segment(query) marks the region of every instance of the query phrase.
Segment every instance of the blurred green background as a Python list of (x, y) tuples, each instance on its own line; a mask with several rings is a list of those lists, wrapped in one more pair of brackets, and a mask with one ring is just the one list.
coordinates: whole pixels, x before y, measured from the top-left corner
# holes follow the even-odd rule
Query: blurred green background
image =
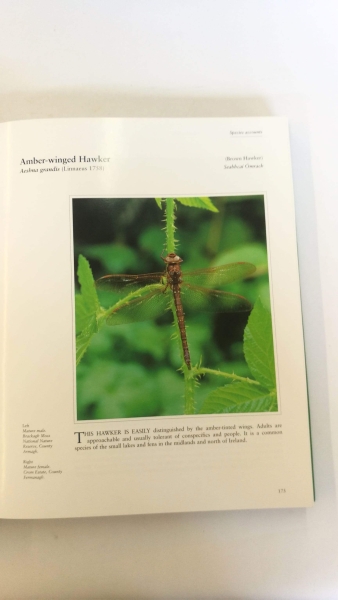
[[(168, 311), (160, 320), (115, 326), (105, 326), (93, 338), (89, 348), (77, 369), (77, 407), (79, 420), (176, 415), (183, 414), (183, 375), (176, 370), (181, 366), (179, 349), (176, 340), (171, 339), (173, 331), (172, 317)], [(267, 261), (264, 198), (258, 195), (211, 198), (219, 213), (177, 204), (176, 237), (178, 241), (176, 251), (183, 258), (182, 271), (195, 269), (240, 261), (255, 263), (257, 270), (253, 277), (227, 286), (225, 290), (245, 296), (253, 303), (259, 296), (265, 305), (269, 306), (269, 291)], [(74, 256), (76, 274), (79, 253), (89, 260), (95, 279), (110, 273), (143, 273), (164, 271), (164, 264), (160, 256), (165, 253), (164, 213), (152, 199), (111, 199), (75, 198), (73, 202)], [(219, 314), (199, 313), (186, 313), (188, 343), (193, 365), (202, 360), (202, 366), (244, 376), (250, 376), (243, 354), (243, 333), (249, 315), (244, 313)], [(219, 379), (204, 377), (196, 391), (197, 410), (208, 393), (220, 385)], [(99, 292), (101, 305), (108, 308), (119, 298), (110, 293)]]

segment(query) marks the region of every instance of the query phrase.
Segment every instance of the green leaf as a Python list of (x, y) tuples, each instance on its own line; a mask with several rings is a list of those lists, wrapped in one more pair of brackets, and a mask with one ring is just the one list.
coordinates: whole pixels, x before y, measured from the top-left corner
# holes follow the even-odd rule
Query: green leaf
[(249, 382), (240, 383), (233, 383), (219, 388), (209, 394), (205, 400), (200, 410), (200, 414), (229, 413), (268, 412), (277, 411), (277, 401), (275, 392), (270, 392), (262, 386), (250, 384)]
[(274, 390), (276, 386), (274, 353), (271, 317), (270, 313), (263, 305), (260, 299), (258, 299), (250, 316), (244, 332), (244, 352), (247, 363), (252, 374), (259, 383), (270, 390)]
[(162, 207), (162, 203), (163, 199), (161, 198), (155, 198), (155, 201), (159, 208), (161, 209)]
[(79, 364), (89, 345), (91, 338), (98, 330), (98, 322), (97, 318), (100, 311), (100, 307), (96, 291), (94, 280), (90, 266), (87, 260), (80, 254), (78, 266), (78, 277), (81, 288), (81, 294), (77, 294), (75, 300), (76, 331), (78, 335), (76, 337), (76, 364)]
[(177, 201), (186, 206), (204, 209), (208, 210), (212, 212), (219, 212), (215, 205), (214, 205), (209, 197), (180, 197), (175, 199), (177, 200)]
[(163, 230), (154, 225), (149, 227), (143, 232), (141, 234), (139, 238), (139, 243), (140, 247), (150, 253), (160, 261), (160, 255), (165, 241), (165, 237), (163, 233)]
[(262, 283), (258, 283), (256, 297), (259, 297), (264, 307), (270, 312), (271, 312), (270, 296), (270, 288), (268, 280), (263, 279)]
[(82, 295), (78, 293), (78, 294), (75, 295), (75, 304), (76, 326), (76, 334), (79, 334), (88, 324), (88, 316), (86, 312)]
[(76, 336), (76, 365), (78, 365), (83, 357), (90, 343), (92, 337), (98, 330), (96, 320), (92, 319), (86, 328), (82, 330), (80, 334)]
[(84, 251), (88, 257), (98, 259), (102, 262), (104, 269), (111, 273), (117, 273), (124, 272), (127, 270), (137, 268), (138, 262), (138, 258), (135, 250), (123, 244), (99, 244), (85, 247)]
[(123, 343), (127, 344), (129, 348), (143, 356), (148, 354), (158, 361), (163, 360), (170, 342), (171, 326), (163, 327), (158, 327), (152, 322), (144, 321), (146, 322), (137, 322), (119, 327), (114, 334), (117, 346), (121, 347)]
[(254, 276), (267, 272), (268, 267), (267, 262), (267, 254), (265, 245), (260, 243), (252, 243), (250, 244), (245, 244), (227, 251), (221, 252), (213, 262), (211, 266), (218, 266), (229, 263), (240, 262), (250, 262), (256, 266), (256, 272)]
[(96, 292), (95, 283), (89, 263), (85, 257), (79, 254), (78, 269), (77, 273), (81, 289), (82, 302), (81, 303), (81, 311), (84, 311), (88, 315), (96, 314), (100, 309), (98, 297)]
[(232, 249), (241, 245), (250, 244), (254, 238), (252, 225), (245, 221), (240, 216), (232, 215), (231, 214), (226, 216), (222, 229), (222, 233), (220, 243), (220, 249), (224, 251)]

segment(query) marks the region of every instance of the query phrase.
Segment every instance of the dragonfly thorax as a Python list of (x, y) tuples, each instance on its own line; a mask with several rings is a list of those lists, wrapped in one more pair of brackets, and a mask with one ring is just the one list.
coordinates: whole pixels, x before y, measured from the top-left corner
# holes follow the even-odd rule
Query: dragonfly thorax
[(172, 252), (174, 253), (170, 253), (165, 257), (161, 259), (165, 262), (165, 263), (169, 265), (172, 264), (178, 264), (183, 262), (183, 259), (179, 257), (176, 253)]

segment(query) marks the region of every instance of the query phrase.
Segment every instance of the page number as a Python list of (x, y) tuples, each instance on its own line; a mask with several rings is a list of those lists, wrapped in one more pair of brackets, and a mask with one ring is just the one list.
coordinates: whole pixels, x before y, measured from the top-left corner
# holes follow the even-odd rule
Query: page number
[(286, 493), (286, 489), (284, 488), (279, 488), (278, 490), (278, 494), (279, 493), (281, 494)]

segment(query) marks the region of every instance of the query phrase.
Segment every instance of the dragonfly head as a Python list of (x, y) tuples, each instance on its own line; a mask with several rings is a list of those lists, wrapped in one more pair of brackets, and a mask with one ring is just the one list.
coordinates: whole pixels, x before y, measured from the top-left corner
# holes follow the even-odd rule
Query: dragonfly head
[(176, 253), (172, 252), (174, 253), (170, 253), (165, 257), (161, 257), (163, 261), (167, 264), (178, 264), (183, 262), (183, 259), (179, 257)]

